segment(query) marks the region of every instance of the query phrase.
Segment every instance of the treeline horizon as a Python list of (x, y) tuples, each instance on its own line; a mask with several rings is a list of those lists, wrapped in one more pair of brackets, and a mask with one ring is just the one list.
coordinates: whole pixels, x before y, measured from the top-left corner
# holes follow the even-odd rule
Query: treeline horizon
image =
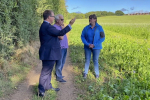
[(74, 17), (76, 17), (78, 19), (82, 19), (87, 18), (92, 14), (96, 14), (97, 17), (108, 16), (121, 16), (125, 14), (121, 11), (119, 10), (117, 10), (117, 12), (116, 10), (114, 14), (114, 12), (106, 11), (94, 11), (88, 12), (84, 14), (85, 13), (79, 13), (75, 12), (71, 13), (68, 12), (68, 19), (70, 19)]

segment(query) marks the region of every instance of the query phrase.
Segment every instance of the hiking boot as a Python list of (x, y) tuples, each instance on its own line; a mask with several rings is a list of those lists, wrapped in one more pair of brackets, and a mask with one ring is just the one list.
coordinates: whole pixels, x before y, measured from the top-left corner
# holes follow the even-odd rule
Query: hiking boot
[(45, 93), (43, 92), (38, 92), (38, 96), (43, 97), (44, 97)]
[(62, 82), (67, 82), (63, 79), (56, 79), (57, 81)]
[(100, 78), (99, 77), (99, 75), (96, 75), (96, 79)]
[(83, 78), (87, 78), (87, 74), (83, 73)]
[(54, 91), (56, 91), (56, 92), (60, 90), (59, 88), (52, 88), (54, 87), (50, 88)]

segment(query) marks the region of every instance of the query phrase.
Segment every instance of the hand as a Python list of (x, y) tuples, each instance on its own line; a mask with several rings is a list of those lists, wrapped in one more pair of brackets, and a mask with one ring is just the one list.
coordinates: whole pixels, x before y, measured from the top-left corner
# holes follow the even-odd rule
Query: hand
[(59, 40), (63, 40), (64, 36), (58, 36)]
[(73, 19), (68, 23), (72, 26), (76, 19), (75, 17), (74, 19)]
[(62, 24), (61, 27), (63, 30), (65, 28), (64, 24)]
[(94, 46), (95, 45), (91, 44), (90, 43), (89, 48), (94, 48)]

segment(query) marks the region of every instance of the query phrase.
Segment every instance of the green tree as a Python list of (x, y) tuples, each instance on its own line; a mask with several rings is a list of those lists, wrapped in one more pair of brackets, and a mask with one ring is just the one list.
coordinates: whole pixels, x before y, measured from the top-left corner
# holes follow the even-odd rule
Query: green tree
[(121, 11), (119, 10), (118, 10), (114, 13), (118, 16), (121, 16), (125, 14)]
[(85, 18), (85, 14), (81, 13), (69, 13), (68, 15), (68, 19), (71, 19), (75, 17), (78, 19), (84, 19)]
[(63, 0), (28, 0), (30, 1), (22, 0), (0, 0), (2, 1), (0, 4), (0, 57), (3, 58), (3, 57), (7, 59), (11, 58), (15, 52), (14, 50), (20, 48), (21, 48), (35, 40), (38, 39), (38, 34), (39, 26), (40, 24), (43, 20), (42, 16), (44, 11), (48, 9), (52, 10), (56, 13), (54, 14), (60, 14), (64, 15), (65, 20), (67, 17), (67, 11), (65, 3), (67, 1)]
[(111, 16), (116, 14), (112, 12), (107, 12), (107, 15), (110, 16)]
[(91, 11), (93, 12), (89, 12), (85, 14), (85, 18), (87, 18), (92, 14), (96, 14), (97, 17), (106, 16), (111, 16), (116, 14), (112, 12), (102, 11)]
[(108, 16), (107, 11), (102, 11), (101, 14), (103, 16), (107, 16), (107, 14)]

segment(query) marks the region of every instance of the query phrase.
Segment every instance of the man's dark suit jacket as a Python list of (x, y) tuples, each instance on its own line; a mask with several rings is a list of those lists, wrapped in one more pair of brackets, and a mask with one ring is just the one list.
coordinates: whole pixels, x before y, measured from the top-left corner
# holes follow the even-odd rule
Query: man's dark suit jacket
[(58, 36), (62, 36), (66, 34), (66, 33), (70, 31), (70, 27), (68, 26), (67, 26), (63, 29), (61, 31), (56, 29), (54, 26), (49, 23), (44, 21), (41, 26), (39, 31), (40, 43), (41, 45), (39, 50), (39, 54), (40, 60), (59, 60), (61, 57), (61, 50), (60, 43), (58, 37)]

